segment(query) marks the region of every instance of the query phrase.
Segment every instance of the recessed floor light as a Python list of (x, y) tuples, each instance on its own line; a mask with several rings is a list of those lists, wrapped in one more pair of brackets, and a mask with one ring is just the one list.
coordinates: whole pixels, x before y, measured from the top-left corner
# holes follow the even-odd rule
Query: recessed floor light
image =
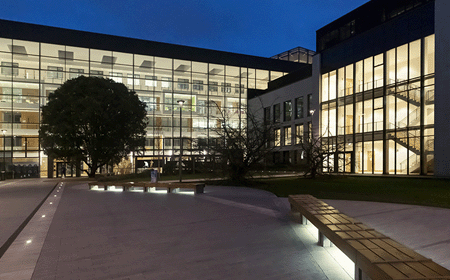
[(26, 243), (29, 244), (33, 241), (31, 240), (27, 240)]
[(52, 204), (52, 202), (49, 203)]
[(46, 215), (42, 215), (43, 218), (47, 216)]

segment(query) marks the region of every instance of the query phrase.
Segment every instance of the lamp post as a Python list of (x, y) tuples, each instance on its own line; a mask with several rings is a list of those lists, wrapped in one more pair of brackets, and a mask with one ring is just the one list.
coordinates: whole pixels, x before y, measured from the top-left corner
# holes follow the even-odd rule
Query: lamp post
[(182, 128), (182, 107), (185, 101), (183, 100), (178, 100), (179, 107), (180, 113), (180, 148), (179, 165), (179, 181), (181, 184), (182, 180), (182, 157), (183, 153)]
[(8, 131), (4, 130), (1, 130), (3, 135), (3, 167), (1, 179), (4, 180), (6, 179), (6, 167), (5, 152), (5, 148), (6, 150), (5, 146), (6, 142), (5, 133)]
[(313, 116), (316, 110), (315, 109), (311, 109), (309, 112), (311, 116), (311, 127), (308, 127), (309, 130), (310, 128), (310, 139), (312, 139), (313, 135), (313, 130), (312, 132), (313, 128), (312, 130), (313, 126)]

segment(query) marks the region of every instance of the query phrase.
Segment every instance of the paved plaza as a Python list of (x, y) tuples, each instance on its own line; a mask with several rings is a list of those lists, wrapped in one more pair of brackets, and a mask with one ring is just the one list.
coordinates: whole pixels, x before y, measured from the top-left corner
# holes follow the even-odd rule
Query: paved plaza
[[(21, 180), (11, 180), (0, 182), (0, 246), (3, 246), (15, 232), (29, 217), (36, 208), (54, 187), (57, 182), (58, 181), (45, 179), (25, 179)], [(2, 253), (0, 250), (0, 257)]]
[[(310, 226), (300, 225), (291, 218), (287, 198), (279, 198), (268, 192), (248, 188), (207, 186), (204, 194), (196, 195), (185, 193), (149, 193), (135, 192), (89, 191), (86, 183), (68, 180), (57, 185), (30, 221), (0, 260), (0, 279), (261, 279), (351, 279), (352, 271), (341, 262), (342, 256), (335, 247), (325, 248), (317, 246), (317, 236)], [(367, 202), (325, 201), (331, 205), (371, 226), (443, 265), (450, 269), (450, 257), (443, 252), (450, 252), (449, 224), (450, 210), (437, 208)], [(53, 180), (53, 186), (59, 181)]]

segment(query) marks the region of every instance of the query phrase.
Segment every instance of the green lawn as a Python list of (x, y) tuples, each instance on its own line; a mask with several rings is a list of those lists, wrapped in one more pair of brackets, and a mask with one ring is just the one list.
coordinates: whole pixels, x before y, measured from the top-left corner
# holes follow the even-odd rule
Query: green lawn
[[(420, 178), (394, 177), (338, 176), (325, 176), (314, 179), (309, 179), (300, 177), (255, 179), (245, 183), (246, 186), (264, 190), (271, 192), (280, 197), (286, 197), (291, 194), (310, 194), (318, 198), (328, 199), (356, 200), (400, 203), (450, 208), (450, 179)], [(127, 175), (99, 178), (100, 181), (150, 181), (149, 177), (142, 174), (132, 174)], [(206, 179), (211, 178), (214, 174), (183, 174), (183, 179)], [(214, 185), (243, 186), (244, 184), (227, 181), (216, 181), (210, 180), (207, 184)], [(178, 180), (178, 175), (162, 175), (160, 181), (173, 180)]]
[(276, 178), (259, 180), (252, 187), (269, 191), (284, 198), (290, 194), (310, 194), (318, 198), (329, 199), (357, 200), (400, 203), (450, 208), (450, 180), (444, 179), (425, 178), (425, 179), (418, 178), (370, 177), (331, 176), (313, 179), (299, 178)]

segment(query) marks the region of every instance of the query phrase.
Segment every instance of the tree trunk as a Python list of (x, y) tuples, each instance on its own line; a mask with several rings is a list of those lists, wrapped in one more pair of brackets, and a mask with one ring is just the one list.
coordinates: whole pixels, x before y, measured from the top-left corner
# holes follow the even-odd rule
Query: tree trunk
[(88, 173), (88, 177), (91, 178), (95, 178), (96, 171), (98, 168), (97, 161), (93, 160), (92, 163), (90, 170), (91, 171), (86, 173)]
[(232, 181), (241, 182), (245, 181), (245, 175), (247, 174), (248, 170), (247, 168), (234, 165), (233, 164), (230, 168), (229, 174)]

